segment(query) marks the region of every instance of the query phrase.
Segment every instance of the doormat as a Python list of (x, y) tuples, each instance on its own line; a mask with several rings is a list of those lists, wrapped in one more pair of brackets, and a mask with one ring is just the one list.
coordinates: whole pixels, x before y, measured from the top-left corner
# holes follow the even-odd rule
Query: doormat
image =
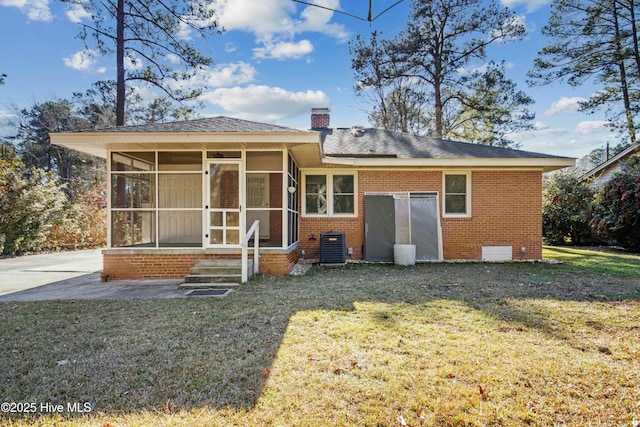
[(196, 290), (192, 290), (185, 295), (190, 296), (208, 296), (223, 297), (227, 295), (231, 290), (229, 289), (198, 289)]

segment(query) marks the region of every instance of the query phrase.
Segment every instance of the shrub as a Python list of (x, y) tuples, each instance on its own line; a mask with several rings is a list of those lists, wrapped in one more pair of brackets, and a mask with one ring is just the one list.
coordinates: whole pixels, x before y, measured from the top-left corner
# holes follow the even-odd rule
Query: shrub
[(105, 212), (106, 198), (103, 183), (99, 181), (76, 196), (74, 201), (70, 202), (64, 186), (58, 184), (54, 174), (38, 168), (28, 168), (22, 163), (15, 159), (10, 160), (0, 159), (0, 255), (16, 255), (32, 252), (66, 249), (77, 249), (104, 246), (106, 241), (106, 216)]
[(66, 196), (62, 188), (57, 185), (54, 175), (37, 168), (26, 169), (23, 164), (16, 160), (6, 160), (0, 159), (0, 230), (1, 254), (12, 255), (41, 250), (46, 246), (47, 230), (62, 218)]
[(590, 224), (596, 233), (611, 244), (615, 244), (636, 252), (640, 252), (640, 159), (637, 159), (617, 174), (601, 188), (597, 194), (593, 203), (593, 217)]
[(574, 171), (568, 172), (558, 172), (545, 178), (543, 189), (543, 236), (548, 244), (563, 244), (570, 243), (575, 245), (591, 244), (595, 240), (589, 224), (591, 216), (591, 201), (593, 197), (593, 190)]

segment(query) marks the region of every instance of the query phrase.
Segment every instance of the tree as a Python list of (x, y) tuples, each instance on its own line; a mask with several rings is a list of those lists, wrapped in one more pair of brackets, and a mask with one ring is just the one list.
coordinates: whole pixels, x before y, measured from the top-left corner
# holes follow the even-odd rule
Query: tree
[(94, 180), (96, 176), (101, 176), (104, 168), (104, 161), (82, 153), (50, 144), (49, 132), (74, 131), (91, 129), (92, 125), (88, 120), (74, 112), (74, 105), (70, 100), (58, 99), (38, 104), (34, 104), (31, 108), (18, 111), (16, 115), (17, 119), (12, 124), (16, 129), (17, 133), (9, 138), (16, 144), (21, 158), (27, 167), (39, 168), (49, 172), (53, 172), (60, 182), (69, 184), (66, 188), (71, 197), (76, 190), (70, 184), (79, 182), (75, 178), (84, 178), (80, 181), (90, 182)]
[(635, 16), (637, 6), (634, 0), (554, 0), (551, 5), (551, 15), (548, 23), (541, 32), (551, 40), (540, 52), (534, 62), (534, 68), (529, 74), (529, 81), (531, 85), (541, 84), (546, 85), (558, 81), (564, 81), (573, 86), (579, 86), (590, 79), (603, 86), (590, 99), (581, 105), (582, 111), (592, 112), (605, 107), (611, 127), (625, 130), (627, 141), (635, 143), (638, 125), (634, 120), (640, 110), (640, 53), (637, 30), (638, 23)]
[(6, 74), (0, 74), (0, 85), (3, 85), (4, 83), (5, 78), (7, 77)]
[(512, 132), (532, 129), (535, 116), (526, 107), (534, 103), (533, 99), (522, 91), (518, 90), (514, 82), (506, 78), (504, 64), (497, 64), (491, 61), (483, 72), (474, 72), (470, 77), (468, 86), (469, 91), (460, 95), (459, 101), (461, 106), (460, 112), (449, 126), (453, 137), (481, 144), (504, 147), (517, 145), (506, 136)]
[[(416, 93), (423, 93), (416, 99), (429, 99), (433, 101), (423, 111), (422, 119), (431, 121), (432, 136), (443, 138), (452, 136), (457, 132), (465, 135), (463, 123), (485, 121), (484, 131), (496, 132), (490, 140), (501, 140), (499, 125), (492, 128), (485, 125), (490, 122), (503, 123), (511, 120), (512, 112), (499, 108), (493, 110), (474, 102), (500, 97), (492, 94), (495, 90), (509, 92), (514, 87), (496, 64), (490, 64), (485, 72), (479, 70), (485, 63), (487, 55), (486, 50), (490, 45), (518, 39), (524, 35), (525, 30), (512, 12), (493, 3), (484, 6), (481, 0), (447, 0), (439, 2), (426, 2), (415, 0), (412, 6), (412, 15), (405, 30), (392, 40), (381, 39), (379, 34), (374, 32), (368, 42), (359, 37), (350, 48), (353, 68), (357, 82), (357, 93), (367, 93), (373, 96), (379, 106), (377, 110), (383, 118), (388, 111), (388, 96), (399, 88), (409, 87)], [(531, 102), (531, 98), (510, 97), (515, 102), (525, 101), (517, 105), (517, 110)], [(460, 72), (476, 67), (477, 71)], [(394, 124), (386, 123), (385, 127), (390, 128)], [(522, 118), (531, 117), (528, 112)], [(474, 109), (480, 112), (469, 114)], [(497, 114), (503, 117), (488, 117)]]
[[(126, 120), (126, 88), (127, 82), (137, 81), (146, 83), (161, 90), (170, 99), (180, 102), (198, 97), (202, 90), (189, 88), (183, 83), (191, 78), (203, 67), (210, 65), (212, 61), (197, 50), (184, 35), (188, 31), (193, 31), (205, 39), (211, 32), (220, 32), (215, 13), (210, 3), (204, 0), (193, 0), (186, 2), (178, 0), (116, 0), (112, 2), (105, 2), (98, 0), (62, 0), (84, 10), (93, 18), (91, 23), (79, 23), (82, 27), (80, 36), (88, 50), (92, 47), (102, 55), (116, 54), (116, 126), (124, 125)], [(176, 62), (181, 64), (181, 69), (174, 69)]]
[(595, 232), (610, 243), (619, 245), (635, 252), (640, 252), (640, 159), (635, 159), (622, 172), (617, 174), (600, 189), (593, 204), (593, 217), (591, 225)]
[(593, 192), (586, 182), (574, 171), (568, 172), (557, 172), (545, 178), (543, 188), (543, 235), (546, 241), (551, 244), (565, 244), (569, 242), (574, 245), (580, 245), (592, 242), (591, 230), (589, 226), (591, 215), (591, 201), (593, 197)]

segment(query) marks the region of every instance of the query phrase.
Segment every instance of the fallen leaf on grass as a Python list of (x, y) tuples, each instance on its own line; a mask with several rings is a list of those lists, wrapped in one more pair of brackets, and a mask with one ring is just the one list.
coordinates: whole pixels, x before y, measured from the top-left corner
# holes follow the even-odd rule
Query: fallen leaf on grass
[(269, 368), (264, 368), (261, 374), (265, 378), (269, 376), (271, 371), (270, 370)]
[(488, 396), (485, 389), (480, 385), (478, 385), (478, 387), (482, 400), (487, 400)]

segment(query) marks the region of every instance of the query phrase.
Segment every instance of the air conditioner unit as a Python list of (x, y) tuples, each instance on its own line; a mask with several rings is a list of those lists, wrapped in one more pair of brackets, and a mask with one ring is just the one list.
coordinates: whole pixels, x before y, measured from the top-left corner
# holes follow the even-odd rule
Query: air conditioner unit
[(320, 237), (320, 260), (322, 264), (346, 264), (346, 244), (345, 233), (341, 232), (328, 232), (326, 233), (322, 233)]

